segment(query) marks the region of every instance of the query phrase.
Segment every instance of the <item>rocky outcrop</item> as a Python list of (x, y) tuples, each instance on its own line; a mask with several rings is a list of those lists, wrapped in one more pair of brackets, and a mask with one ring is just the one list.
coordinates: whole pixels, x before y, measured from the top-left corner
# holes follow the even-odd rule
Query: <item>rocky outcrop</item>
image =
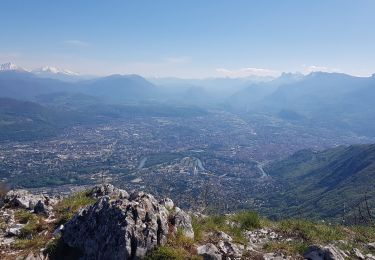
[(211, 234), (211, 240), (216, 242), (207, 244), (202, 246), (198, 247), (198, 254), (202, 256), (205, 259), (241, 259), (243, 255), (245, 249), (243, 245), (239, 244), (233, 242), (233, 238), (227, 234), (221, 231), (217, 232)]
[(3, 200), (4, 204), (11, 207), (15, 207), (22, 208), (28, 210), (33, 210), (37, 214), (43, 214), (47, 216), (51, 214), (53, 208), (51, 207), (54, 205), (61, 199), (57, 197), (50, 197), (46, 195), (40, 194), (36, 195), (29, 192), (26, 190), (18, 189), (16, 190), (12, 190), (7, 193)]
[[(118, 199), (112, 199), (106, 195), (102, 197), (93, 205), (83, 209), (72, 220), (65, 224), (62, 234), (63, 241), (69, 246), (77, 249), (81, 251), (85, 259), (122, 259), (141, 258), (158, 245), (162, 245), (166, 243), (168, 234), (175, 231), (179, 227), (185, 228), (188, 236), (194, 236), (191, 226), (191, 219), (185, 212), (177, 208), (170, 212), (164, 205), (159, 203), (152, 195), (141, 192), (135, 192), (125, 198), (118, 196)], [(105, 190), (104, 192), (100, 194), (106, 194)]]
[(5, 204), (11, 205), (11, 206), (15, 207), (19, 207), (32, 210), (38, 202), (39, 201), (43, 201), (44, 203), (45, 197), (42, 195), (36, 195), (32, 194), (26, 190), (19, 189), (17, 190), (12, 190), (7, 193), (4, 199)]
[(111, 184), (105, 184), (101, 185), (98, 185), (92, 188), (89, 192), (89, 196), (93, 197), (94, 198), (100, 198), (104, 196), (108, 196), (112, 198), (126, 199), (129, 198), (129, 195), (125, 190), (119, 189), (115, 187)]
[(177, 232), (178, 229), (181, 229), (184, 233), (185, 236), (189, 238), (194, 239), (194, 233), (193, 229), (190, 215), (186, 214), (184, 211), (177, 207), (175, 207), (174, 212), (171, 213), (170, 217), (170, 221), (172, 225), (174, 228), (174, 232)]

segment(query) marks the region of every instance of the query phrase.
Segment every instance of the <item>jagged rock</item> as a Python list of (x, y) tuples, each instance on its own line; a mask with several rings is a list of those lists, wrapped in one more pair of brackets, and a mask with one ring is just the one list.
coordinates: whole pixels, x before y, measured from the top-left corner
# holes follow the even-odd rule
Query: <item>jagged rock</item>
[(364, 259), (369, 260), (375, 260), (375, 256), (371, 254), (366, 254), (366, 258)]
[(165, 206), (168, 210), (172, 210), (174, 207), (174, 203), (171, 199), (167, 198), (163, 198), (159, 203)]
[(197, 250), (198, 255), (202, 256), (204, 260), (221, 260), (222, 258), (222, 257), (217, 247), (211, 243), (207, 243), (209, 244), (203, 245), (198, 247)]
[(8, 236), (19, 236), (21, 233), (22, 228), (26, 225), (23, 224), (15, 224), (7, 228), (6, 232)]
[(19, 189), (17, 190), (12, 190), (7, 193), (4, 199), (5, 203), (15, 207), (19, 207), (27, 209), (33, 209), (36, 204), (40, 201), (44, 201), (45, 197), (42, 195), (36, 195), (32, 194), (26, 190)]
[(170, 219), (173, 226), (174, 226), (174, 230), (176, 233), (177, 229), (181, 229), (184, 233), (185, 236), (190, 238), (193, 239), (194, 239), (194, 233), (193, 228), (191, 222), (191, 217), (186, 213), (182, 210), (176, 206), (175, 211)]
[(345, 259), (345, 255), (343, 252), (333, 245), (323, 246), (315, 245), (311, 245), (308, 249), (303, 255), (306, 259), (311, 260), (343, 260)]
[(108, 196), (112, 198), (125, 199), (129, 198), (129, 195), (125, 190), (119, 189), (115, 187), (111, 184), (102, 184), (104, 185), (99, 185), (92, 188), (88, 195), (94, 198), (100, 198), (104, 196)]
[[(105, 196), (101, 198), (93, 205), (82, 209), (72, 220), (65, 224), (62, 233), (62, 240), (69, 246), (80, 250), (84, 255), (84, 259), (119, 259), (140, 258), (144, 257), (146, 253), (158, 245), (162, 245), (166, 243), (169, 230), (169, 211), (155, 199), (152, 195), (141, 192), (130, 194), (129, 199), (117, 199), (111, 200), (109, 196)], [(186, 222), (186, 226), (191, 226), (191, 223)], [(187, 213), (181, 212), (179, 216)], [(188, 221), (188, 217), (183, 219)]]
[(12, 190), (7, 193), (4, 199), (4, 203), (14, 207), (18, 207), (30, 210), (34, 210), (34, 213), (38, 214), (42, 214), (50, 217), (52, 210), (52, 205), (55, 205), (60, 199), (57, 197), (53, 198), (42, 194), (37, 194), (39, 195), (32, 194), (26, 190), (19, 189), (17, 190)]
[(239, 245), (228, 241), (219, 241), (217, 245), (217, 249), (218, 248), (220, 253), (226, 258), (235, 259), (239, 259), (241, 258), (243, 253), (244, 247), (243, 245)]

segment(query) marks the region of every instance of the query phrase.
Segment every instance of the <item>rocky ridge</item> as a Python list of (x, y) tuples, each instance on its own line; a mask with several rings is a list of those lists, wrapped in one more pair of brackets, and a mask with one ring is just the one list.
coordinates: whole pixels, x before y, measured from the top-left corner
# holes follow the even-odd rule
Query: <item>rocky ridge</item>
[[(11, 190), (2, 197), (0, 213), (0, 259), (61, 259), (62, 255), (67, 259), (179, 259), (183, 258), (200, 259), (263, 259), (267, 260), (298, 259), (324, 260), (329, 259), (357, 259), (370, 260), (375, 259), (375, 241), (357, 243), (358, 248), (346, 241), (332, 241), (328, 243), (312, 243), (298, 253), (287, 248), (293, 245), (307, 245), (304, 237), (295, 233), (286, 232), (274, 225), (263, 226), (243, 227), (244, 222), (235, 215), (224, 216), (225, 224), (221, 223), (218, 218), (197, 214), (189, 214), (175, 205), (171, 199), (166, 198), (159, 200), (152, 195), (142, 192), (129, 192), (117, 188), (110, 184), (96, 186), (70, 198), (53, 197), (41, 194), (32, 194), (25, 190)], [(185, 256), (176, 252), (184, 252)]]

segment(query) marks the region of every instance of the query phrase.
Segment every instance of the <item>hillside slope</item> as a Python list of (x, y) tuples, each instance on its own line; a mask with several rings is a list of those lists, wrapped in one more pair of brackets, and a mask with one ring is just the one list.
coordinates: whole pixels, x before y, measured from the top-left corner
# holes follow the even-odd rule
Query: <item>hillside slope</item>
[(369, 145), (355, 145), (347, 147), (338, 147), (320, 152), (316, 152), (309, 150), (300, 151), (284, 160), (274, 163), (268, 167), (267, 172), (278, 182), (284, 186), (281, 193), (270, 194), (270, 209), (275, 208), (279, 214), (286, 216), (300, 216), (318, 218), (329, 218), (340, 219), (346, 214), (350, 214), (357, 210), (356, 205), (367, 196), (370, 202), (375, 202), (375, 183), (372, 181), (375, 177), (375, 144)]

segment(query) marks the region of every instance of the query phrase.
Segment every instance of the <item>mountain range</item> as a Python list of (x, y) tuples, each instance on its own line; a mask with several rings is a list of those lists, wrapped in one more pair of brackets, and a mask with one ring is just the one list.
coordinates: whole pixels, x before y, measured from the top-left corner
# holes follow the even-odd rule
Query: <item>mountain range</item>
[[(94, 103), (100, 101), (109, 104), (119, 104), (153, 102), (164, 104), (191, 106), (198, 106), (204, 108), (224, 109), (237, 114), (244, 115), (256, 113), (267, 114), (294, 124), (315, 125), (320, 127), (350, 132), (357, 135), (368, 136), (375, 136), (375, 107), (373, 103), (375, 96), (375, 76), (369, 77), (357, 77), (339, 73), (314, 72), (307, 75), (296, 73), (285, 73), (274, 79), (268, 78), (262, 79), (238, 79), (224, 78), (196, 80), (162, 79), (154, 79), (150, 81), (138, 75), (113, 75), (88, 79), (70, 80), (61, 80), (62, 75), (66, 77), (78, 77), (74, 72), (47, 67), (40, 70), (29, 72), (20, 68), (16, 65), (9, 63), (1, 65), (0, 78), (1, 97), (5, 97), (36, 102), (40, 100), (39, 96), (60, 93), (71, 93), (67, 96), (75, 95), (75, 102), (78, 106), (79, 97), (85, 98), (82, 103), (87, 102), (88, 98)], [(49, 75), (59, 75), (58, 78)], [(65, 104), (71, 102), (65, 99)], [(60, 99), (65, 96), (61, 94)]]

